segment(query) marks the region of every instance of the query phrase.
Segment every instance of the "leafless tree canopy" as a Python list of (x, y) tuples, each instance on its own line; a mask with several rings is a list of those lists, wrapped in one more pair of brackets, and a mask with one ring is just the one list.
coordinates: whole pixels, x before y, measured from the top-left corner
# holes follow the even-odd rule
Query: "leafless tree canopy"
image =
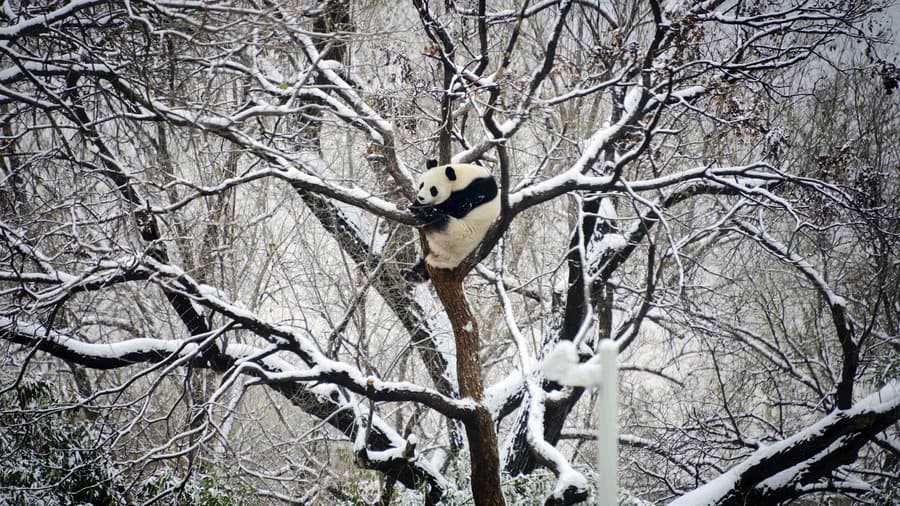
[[(760, 0), (650, 1), (322, 0), (8, 0), (0, 4), (0, 494), (14, 503), (396, 504), (574, 504), (589, 500), (593, 481), (593, 392), (546, 381), (539, 361), (559, 340), (573, 341), (586, 362), (605, 338), (618, 342), (620, 369), (620, 486), (633, 504), (771, 504), (842, 497), (868, 504), (895, 504), (899, 498), (900, 336), (900, 137), (894, 23), (900, 16), (891, 1)], [(409, 285), (399, 273), (414, 263), (425, 247), (408, 206), (416, 176), (431, 159), (488, 165), (500, 184), (501, 216), (477, 252), (454, 271), (432, 272), (433, 284)]]

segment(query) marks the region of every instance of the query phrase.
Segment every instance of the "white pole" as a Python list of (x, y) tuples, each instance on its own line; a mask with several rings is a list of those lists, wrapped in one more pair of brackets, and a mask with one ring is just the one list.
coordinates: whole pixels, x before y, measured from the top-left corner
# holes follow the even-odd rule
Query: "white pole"
[(601, 371), (601, 375), (596, 406), (597, 453), (596, 462), (597, 483), (596, 500), (598, 506), (617, 506), (617, 462), (618, 456), (617, 403), (618, 385), (617, 362), (618, 346), (613, 339), (603, 339), (600, 344), (599, 351)]

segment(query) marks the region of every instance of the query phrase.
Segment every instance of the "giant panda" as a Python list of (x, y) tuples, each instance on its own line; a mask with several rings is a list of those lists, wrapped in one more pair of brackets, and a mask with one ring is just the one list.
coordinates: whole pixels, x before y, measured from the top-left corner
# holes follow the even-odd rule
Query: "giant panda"
[(430, 253), (412, 269), (405, 272), (407, 279), (420, 282), (428, 279), (425, 263), (433, 267), (447, 269), (454, 269), (477, 247), (500, 212), (500, 202), (497, 183), (486, 168), (470, 164), (453, 164), (438, 166), (435, 160), (427, 160), (427, 170), (419, 177), (415, 203), (408, 208), (422, 222)]

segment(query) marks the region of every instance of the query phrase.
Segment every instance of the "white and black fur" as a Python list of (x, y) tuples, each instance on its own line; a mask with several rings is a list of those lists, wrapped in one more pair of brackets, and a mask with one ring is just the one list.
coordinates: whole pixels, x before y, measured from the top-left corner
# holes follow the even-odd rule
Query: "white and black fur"
[(419, 177), (416, 201), (409, 209), (423, 224), (430, 252), (425, 259), (419, 261), (415, 267), (407, 272), (407, 280), (422, 281), (428, 279), (425, 263), (433, 267), (448, 269), (454, 269), (477, 247), (500, 212), (500, 202), (497, 183), (486, 168), (470, 164), (452, 164), (440, 166), (432, 159), (427, 164), (428, 170)]

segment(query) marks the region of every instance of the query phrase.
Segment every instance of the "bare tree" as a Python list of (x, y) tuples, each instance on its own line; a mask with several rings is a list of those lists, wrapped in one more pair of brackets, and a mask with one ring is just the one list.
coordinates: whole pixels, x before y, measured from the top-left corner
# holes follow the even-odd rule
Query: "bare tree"
[[(898, 173), (895, 69), (882, 53), (894, 34), (878, 31), (878, 15), (894, 5), (878, 1), (726, 2), (426, 2), (216, 2), (61, 0), (36, 5), (7, 3), (0, 11), (0, 105), (2, 109), (0, 303), (4, 423), (12, 427), (68, 409), (81, 415), (114, 471), (78, 490), (106, 487), (133, 503), (188, 496), (197, 476), (238, 494), (295, 502), (353, 501), (357, 492), (387, 505), (399, 495), (449, 503), (462, 489), (480, 505), (503, 504), (516, 495), (507, 484), (545, 468), (558, 478), (545, 492), (547, 504), (575, 504), (590, 497), (590, 405), (582, 388), (565, 388), (541, 377), (539, 359), (559, 340), (573, 341), (586, 361), (604, 338), (617, 341), (624, 370), (620, 430), (627, 488), (645, 500), (693, 504), (776, 503), (815, 493), (882, 499), (895, 484), (900, 388), (897, 378)], [(430, 286), (412, 286), (398, 274), (426, 247), (407, 208), (417, 170), (428, 158), (490, 165), (500, 184), (501, 215), (478, 250), (454, 271), (432, 270)], [(9, 479), (5, 489), (39, 494), (59, 487), (65, 477), (38, 484)], [(53, 378), (60, 395), (43, 395), (40, 378)], [(157, 488), (144, 486), (158, 474), (168, 477)]]

